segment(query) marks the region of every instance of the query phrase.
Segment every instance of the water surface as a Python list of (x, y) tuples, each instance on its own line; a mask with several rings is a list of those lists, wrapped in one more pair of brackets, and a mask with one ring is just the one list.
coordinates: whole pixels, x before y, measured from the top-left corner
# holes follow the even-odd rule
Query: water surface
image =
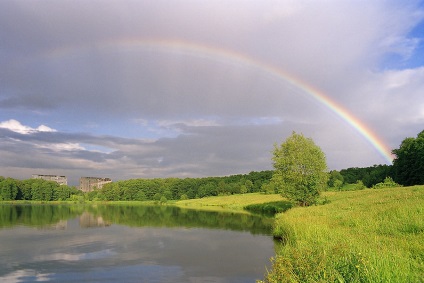
[(195, 211), (166, 206), (63, 206), (37, 205), (19, 206), (1, 205), (0, 210), (0, 282), (32, 282), (49, 281), (72, 282), (253, 282), (262, 278), (271, 257), (274, 253), (274, 244), (269, 233), (271, 220), (246, 214), (232, 213)]

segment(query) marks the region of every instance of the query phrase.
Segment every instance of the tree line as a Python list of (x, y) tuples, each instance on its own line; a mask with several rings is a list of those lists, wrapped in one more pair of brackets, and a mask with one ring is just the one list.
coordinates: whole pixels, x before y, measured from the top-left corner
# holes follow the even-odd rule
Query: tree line
[(392, 164), (393, 165), (375, 165), (370, 167), (358, 168), (357, 167), (344, 169), (339, 171), (334, 170), (329, 172), (329, 187), (336, 187), (341, 184), (352, 184), (362, 182), (364, 186), (370, 188), (384, 182), (386, 178), (390, 178), (396, 183), (405, 186), (421, 185), (424, 184), (424, 131), (421, 131), (416, 138), (408, 137), (403, 140), (398, 149), (391, 150), (395, 157)]
[(75, 187), (60, 185), (53, 181), (49, 181), (41, 179), (35, 179), (19, 180), (0, 176), (0, 201), (23, 200), (46, 201), (63, 201), (67, 200), (78, 201), (82, 199), (89, 200), (112, 201), (142, 201), (146, 200), (161, 201), (200, 198), (212, 196), (259, 192), (269, 183), (273, 172), (269, 171), (251, 172), (248, 174), (242, 174), (220, 177), (188, 178), (181, 179), (177, 178), (135, 179), (118, 181), (106, 184), (100, 189), (85, 193)]
[(86, 193), (89, 200), (122, 201), (129, 201), (133, 200), (138, 201), (150, 200), (163, 202), (169, 200), (181, 200), (207, 197), (212, 196), (225, 195), (249, 193), (262, 191), (270, 181), (273, 171), (250, 172), (249, 174), (242, 174), (220, 177), (188, 178), (167, 178), (145, 179), (133, 179), (114, 182), (105, 184), (102, 189)]
[(19, 180), (11, 178), (5, 178), (0, 175), (0, 201), (21, 200), (48, 201), (54, 201), (75, 200), (83, 194), (79, 189), (65, 185), (60, 185), (53, 181), (48, 181), (40, 179), (35, 179)]

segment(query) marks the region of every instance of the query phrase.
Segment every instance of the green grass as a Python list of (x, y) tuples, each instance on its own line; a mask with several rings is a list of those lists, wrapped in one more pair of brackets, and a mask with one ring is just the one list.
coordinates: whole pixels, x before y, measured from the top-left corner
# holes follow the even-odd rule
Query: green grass
[(245, 206), (270, 202), (280, 201), (285, 200), (278, 194), (269, 194), (269, 195), (257, 193), (250, 193), (246, 194), (241, 194), (225, 196), (205, 197), (207, 198), (185, 200), (177, 201), (172, 203), (172, 205), (176, 205), (181, 207), (190, 208), (209, 210), (243, 210)]
[(273, 264), (272, 270), (267, 274), (264, 282), (423, 282), (424, 274), (424, 186), (393, 188), (374, 190), (369, 189), (358, 191), (328, 192), (323, 195), (327, 200), (327, 204), (303, 208), (293, 208), (282, 214), (277, 215), (274, 230), (275, 236), (281, 236), (285, 242), (272, 260)]

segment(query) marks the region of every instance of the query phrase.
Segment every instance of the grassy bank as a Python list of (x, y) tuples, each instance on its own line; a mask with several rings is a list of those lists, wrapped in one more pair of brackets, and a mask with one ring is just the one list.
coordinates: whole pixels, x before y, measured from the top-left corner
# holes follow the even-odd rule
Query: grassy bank
[(304, 208), (294, 208), (276, 217), (274, 233), (283, 238), (285, 242), (273, 260), (273, 268), (266, 277), (265, 282), (424, 282), (424, 186), (340, 192), (329, 192), (324, 195), (329, 203), (323, 205)]
[(186, 208), (190, 208), (210, 210), (220, 210), (224, 209), (229, 210), (243, 210), (243, 208), (249, 205), (265, 203), (270, 202), (280, 201), (285, 200), (278, 194), (271, 194), (267, 195), (258, 193), (250, 193), (246, 194), (243, 194), (224, 196), (209, 197), (198, 199), (183, 200), (174, 202), (171, 204)]

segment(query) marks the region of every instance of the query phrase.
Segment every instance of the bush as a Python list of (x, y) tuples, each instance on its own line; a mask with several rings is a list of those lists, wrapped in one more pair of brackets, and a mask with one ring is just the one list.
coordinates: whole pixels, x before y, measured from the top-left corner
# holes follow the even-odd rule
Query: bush
[(378, 183), (371, 188), (375, 189), (386, 188), (394, 187), (398, 187), (402, 186), (398, 184), (390, 177), (386, 177), (383, 182), (379, 183)]
[(358, 180), (355, 184), (355, 190), (361, 190), (366, 188), (366, 187), (363, 182), (362, 180)]

